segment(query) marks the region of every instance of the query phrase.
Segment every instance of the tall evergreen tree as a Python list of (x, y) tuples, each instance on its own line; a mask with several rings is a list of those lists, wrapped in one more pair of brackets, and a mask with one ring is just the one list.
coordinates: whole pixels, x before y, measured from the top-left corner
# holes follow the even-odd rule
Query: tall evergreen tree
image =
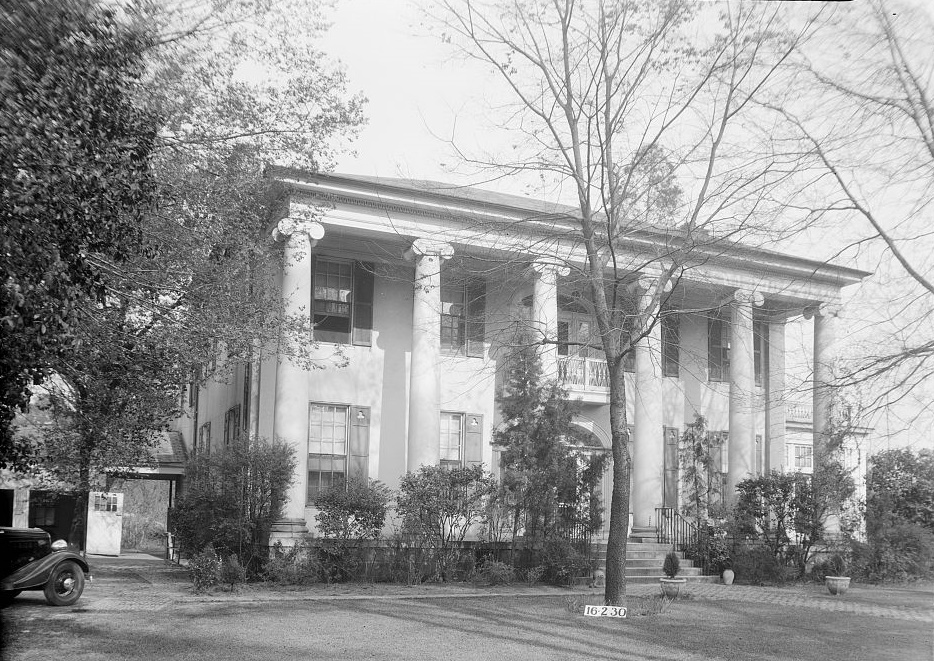
[(503, 485), (514, 507), (514, 533), (523, 528), (527, 538), (542, 539), (558, 536), (581, 525), (590, 533), (602, 526), (602, 507), (597, 488), (605, 467), (606, 454), (587, 450), (587, 434), (571, 423), (580, 408), (556, 382), (543, 380), (540, 362), (534, 348), (527, 346), (516, 351), (509, 361), (506, 383), (499, 401), (504, 426), (494, 434), (494, 443), (500, 447)]

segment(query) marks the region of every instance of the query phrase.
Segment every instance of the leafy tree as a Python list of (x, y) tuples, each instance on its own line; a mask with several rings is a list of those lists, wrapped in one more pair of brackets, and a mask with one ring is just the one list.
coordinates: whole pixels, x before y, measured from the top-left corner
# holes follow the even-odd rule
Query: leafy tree
[(591, 534), (602, 525), (602, 510), (598, 487), (605, 467), (606, 455), (602, 452), (586, 452), (585, 434), (571, 423), (580, 406), (569, 400), (564, 390), (556, 382), (543, 379), (539, 359), (533, 347), (523, 347), (514, 353), (508, 364), (506, 383), (499, 400), (503, 424), (494, 434), (493, 443), (501, 448), (502, 486), (511, 496), (508, 501), (514, 509), (513, 526), (513, 543), (520, 527), (530, 542), (560, 536), (582, 527)]
[[(55, 394), (56, 424), (40, 437), (25, 434), (10, 458), (24, 465), (28, 456), (59, 474), (70, 475), (82, 501), (93, 484), (105, 482), (115, 469), (147, 463), (157, 432), (178, 412), (178, 385), (190, 379), (193, 367), (224, 354), (215, 378), (221, 378), (237, 363), (260, 360), (260, 351), (274, 341), (299, 359), (308, 360), (307, 329), (309, 319), (284, 316), (274, 279), (282, 257), (265, 227), (276, 193), (262, 175), (265, 162), (326, 168), (345, 137), (361, 122), (361, 98), (347, 96), (343, 74), (310, 45), (323, 28), (318, 8), (303, 7), (285, 24), (281, 15), (296, 5), (255, 0), (214, 3), (195, 9), (203, 14), (176, 13), (176, 6), (144, 3), (123, 7), (117, 20), (110, 11), (76, 0), (74, 7), (89, 9), (87, 20), (80, 11), (65, 12), (78, 23), (62, 21), (63, 43), (79, 50), (95, 36), (81, 21), (102, 22), (102, 34), (137, 35), (138, 50), (99, 59), (125, 68), (100, 75), (109, 85), (101, 99), (82, 97), (85, 73), (81, 57), (60, 57), (62, 100), (72, 100), (85, 113), (101, 107), (101, 123), (76, 115), (71, 131), (97, 126), (136, 160), (113, 174), (116, 181), (80, 188), (71, 199), (75, 207), (90, 214), (116, 207), (133, 220), (119, 251), (108, 249), (109, 226), (91, 226), (85, 233), (99, 243), (71, 243), (96, 269), (92, 295), (77, 299), (68, 328), (74, 339), (47, 360), (43, 369), (63, 385)], [(107, 125), (105, 119), (122, 117), (121, 103), (148, 119), (146, 151), (133, 152), (133, 125)], [(99, 177), (93, 154), (79, 151), (73, 160), (59, 163)], [(51, 132), (65, 120), (39, 106), (33, 123)], [(22, 10), (22, 21), (44, 35), (46, 15)], [(37, 180), (46, 161), (37, 156), (17, 177)], [(73, 535), (80, 541), (85, 504), (76, 509)], [(53, 143), (62, 149), (83, 141), (64, 133)], [(35, 189), (55, 200), (60, 193), (39, 180)], [(116, 146), (113, 155), (102, 154), (102, 163), (120, 165)], [(119, 46), (100, 42), (89, 56)], [(250, 64), (260, 67), (261, 75), (250, 77), (244, 73)], [(69, 95), (63, 85), (77, 80), (78, 92)], [(24, 338), (32, 331), (28, 324), (13, 333)], [(136, 199), (124, 194), (124, 183), (131, 192), (140, 187)]]
[(773, 556), (783, 564), (794, 563), (802, 576), (816, 544), (826, 538), (826, 523), (830, 514), (837, 512), (855, 492), (855, 485), (848, 471), (837, 461), (828, 460), (812, 476), (801, 473), (781, 473), (776, 471), (742, 481), (737, 487), (738, 497), (734, 509), (739, 533), (754, 535), (762, 540)]
[(11, 424), (16, 408), (27, 407), (31, 385), (43, 380), (82, 340), (75, 329), (94, 306), (106, 304), (108, 271), (138, 251), (142, 241), (142, 224), (153, 203), (155, 187), (150, 161), (158, 128), (157, 115), (137, 102), (145, 54), (155, 36), (138, 21), (117, 19), (116, 10), (77, 0), (25, 0), (0, 7), (0, 190), (0, 261), (4, 279), (0, 291), (0, 466), (26, 468), (36, 460), (36, 448), (13, 437)]
[(434, 551), (437, 574), (442, 580), (448, 580), (456, 563), (460, 546), (471, 526), (481, 521), (486, 508), (486, 502), (496, 487), (493, 477), (479, 465), (463, 467), (422, 466), (416, 471), (407, 473), (402, 479), (396, 509), (403, 520), (403, 530), (420, 538)]
[(854, 543), (854, 565), (868, 578), (874, 580), (902, 580), (913, 577), (927, 577), (934, 573), (934, 512), (934, 454), (928, 449), (915, 453), (907, 449), (894, 449), (878, 453), (871, 458), (867, 479), (867, 495), (865, 511), (866, 529), (866, 544)]
[(254, 573), (266, 555), (272, 523), (281, 517), (285, 493), (294, 478), (295, 460), (293, 448), (287, 444), (254, 439), (247, 442), (235, 443), (223, 453), (200, 454), (191, 460), (186, 468), (187, 488), (170, 513), (170, 525), (177, 536), (182, 553), (192, 557), (199, 553), (209, 544), (222, 556), (236, 555), (241, 565)]
[(866, 508), (867, 524), (871, 527), (891, 516), (923, 527), (934, 533), (934, 451), (922, 450), (916, 454), (906, 448), (883, 451), (871, 457), (867, 480), (867, 497)]

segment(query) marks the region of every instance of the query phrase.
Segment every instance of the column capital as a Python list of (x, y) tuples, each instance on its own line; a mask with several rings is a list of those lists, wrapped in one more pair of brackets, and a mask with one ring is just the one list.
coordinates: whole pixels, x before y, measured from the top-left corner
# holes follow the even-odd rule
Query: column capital
[(672, 289), (672, 282), (670, 277), (664, 277), (664, 274), (653, 275), (649, 273), (638, 273), (636, 279), (627, 284), (627, 289), (632, 295), (654, 294), (661, 283), (663, 293), (669, 293)]
[(273, 236), (275, 240), (282, 240), (297, 234), (306, 234), (313, 248), (324, 235), (325, 231), (323, 225), (316, 221), (305, 218), (289, 216), (280, 220), (273, 231)]
[(529, 270), (533, 277), (539, 277), (543, 275), (566, 276), (570, 274), (570, 268), (558, 261), (553, 259), (537, 259), (530, 264)]
[(764, 297), (762, 293), (756, 290), (744, 289), (740, 288), (735, 290), (728, 300), (729, 303), (734, 303), (749, 304), (755, 307), (762, 307), (764, 303)]
[(816, 317), (826, 318), (831, 317), (835, 317), (839, 318), (842, 314), (842, 305), (839, 303), (832, 303), (824, 302), (817, 305), (806, 307), (803, 312), (804, 319), (810, 319)]
[(434, 255), (439, 257), (443, 260), (450, 259), (454, 253), (454, 248), (450, 243), (432, 239), (420, 238), (413, 241), (409, 248), (403, 254), (404, 258), (409, 261), (414, 261), (419, 257), (429, 255)]

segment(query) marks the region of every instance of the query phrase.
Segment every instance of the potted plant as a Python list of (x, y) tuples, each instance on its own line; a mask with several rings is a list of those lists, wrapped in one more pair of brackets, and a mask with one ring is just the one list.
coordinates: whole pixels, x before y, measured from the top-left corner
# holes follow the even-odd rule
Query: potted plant
[(843, 558), (839, 554), (835, 554), (830, 559), (827, 564), (828, 573), (825, 577), (825, 584), (832, 596), (842, 596), (847, 590), (850, 584), (850, 577), (846, 576), (846, 564)]
[(676, 552), (673, 550), (666, 554), (662, 569), (666, 577), (660, 579), (662, 592), (665, 597), (674, 598), (678, 596), (682, 584), (686, 583), (686, 579), (676, 577), (680, 570), (680, 560)]

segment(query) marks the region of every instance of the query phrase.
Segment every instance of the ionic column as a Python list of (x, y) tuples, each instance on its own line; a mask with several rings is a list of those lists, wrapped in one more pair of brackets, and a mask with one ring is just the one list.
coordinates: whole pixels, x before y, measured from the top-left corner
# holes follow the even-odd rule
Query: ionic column
[(785, 395), (785, 319), (772, 318), (769, 323), (768, 354), (768, 368), (766, 382), (766, 412), (767, 448), (764, 469), (765, 473), (775, 470), (783, 472), (785, 464), (785, 432), (786, 418)]
[(836, 328), (841, 306), (824, 304), (813, 310), (814, 338), (813, 354), (814, 358), (813, 395), (813, 462), (815, 467), (822, 464), (819, 460), (823, 458), (827, 450), (828, 436), (831, 430), (832, 412), (833, 359), (834, 357), (833, 346), (836, 339)]
[(755, 407), (756, 397), (754, 363), (753, 306), (760, 306), (765, 302), (761, 293), (742, 290), (736, 290), (731, 304), (729, 410), (728, 471), (726, 492), (724, 496), (728, 498), (734, 494), (738, 483), (755, 474)]
[[(633, 529), (655, 526), (655, 508), (663, 505), (664, 475), (663, 400), (661, 361), (661, 324), (656, 322), (650, 332), (636, 344), (635, 353), (634, 429), (633, 433), (631, 510), (633, 515)], [(649, 322), (657, 319), (658, 298), (654, 290), (655, 280), (640, 279), (639, 290), (639, 318)]]
[(558, 306), (557, 277), (568, 275), (569, 269), (552, 262), (537, 262), (532, 264), (533, 288), (531, 319), (535, 339), (542, 342), (539, 352), (543, 378), (548, 379), (558, 379), (558, 347), (556, 343), (558, 332)]
[(415, 263), (412, 339), (410, 370), (407, 449), (406, 470), (412, 471), (423, 465), (438, 465), (440, 461), (440, 390), (441, 380), (440, 357), (441, 263), (454, 253), (451, 244), (418, 238), (405, 253), (405, 257)]
[[(296, 478), (286, 495), (282, 519), (274, 524), (273, 536), (285, 544), (294, 543), (300, 534), (306, 532), (305, 509), (307, 494), (308, 425), (309, 397), (307, 371), (293, 359), (280, 352), (276, 375), (274, 418), (274, 434), (277, 439), (294, 447), (296, 456)], [(295, 218), (285, 218), (279, 222), (274, 232), (275, 238), (285, 240), (281, 293), (284, 313), (288, 316), (310, 316), (312, 289), (311, 250), (324, 235), (324, 228), (317, 222)]]

